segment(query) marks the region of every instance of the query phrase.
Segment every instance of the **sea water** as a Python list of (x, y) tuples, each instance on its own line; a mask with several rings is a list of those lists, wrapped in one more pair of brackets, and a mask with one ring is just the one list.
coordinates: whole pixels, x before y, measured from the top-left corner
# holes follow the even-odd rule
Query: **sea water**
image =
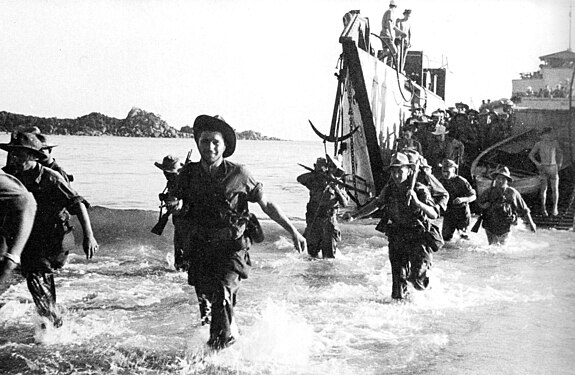
[[(434, 255), (430, 291), (413, 291), (409, 303), (391, 301), (391, 278), (386, 237), (375, 231), (373, 218), (342, 226), (342, 240), (336, 260), (312, 260), (294, 251), (286, 232), (273, 222), (262, 219), (266, 240), (250, 249), (253, 267), (249, 278), (243, 282), (235, 312), (241, 334), (236, 344), (216, 354), (206, 351), (208, 328), (200, 325), (197, 302), (184, 274), (173, 270), (172, 227), (169, 223), (162, 237), (148, 232), (157, 218), (157, 195), (164, 187), (163, 175), (153, 164), (169, 153), (183, 158), (192, 146), (194, 161), (199, 157), (192, 140), (52, 136), (51, 141), (60, 145), (53, 150), (57, 161), (76, 178), (72, 185), (95, 206), (90, 212), (95, 234), (102, 248), (93, 260), (85, 260), (80, 247), (81, 231), (76, 231), (76, 248), (65, 268), (56, 276), (59, 302), (66, 322), (60, 329), (42, 329), (24, 281), (17, 275), (0, 288), (0, 373), (17, 374), (395, 374), (573, 374), (575, 352), (574, 233), (570, 231), (540, 230), (534, 235), (522, 223), (514, 228), (509, 246), (488, 246), (483, 230), (466, 240), (456, 238)], [(305, 171), (297, 163), (310, 165), (324, 152), (321, 142), (270, 142), (240, 141), (232, 160), (245, 164), (262, 183), (269, 198), (279, 204), (302, 232), (308, 193), (294, 178)]]

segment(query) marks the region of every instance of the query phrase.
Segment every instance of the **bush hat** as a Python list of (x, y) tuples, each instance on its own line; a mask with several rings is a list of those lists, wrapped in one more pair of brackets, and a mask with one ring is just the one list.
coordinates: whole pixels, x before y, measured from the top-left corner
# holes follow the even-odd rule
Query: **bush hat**
[(43, 147), (42, 142), (38, 138), (36, 134), (30, 133), (24, 133), (18, 132), (11, 140), (9, 144), (0, 144), (0, 148), (8, 152), (18, 149), (23, 149), (27, 151), (32, 155), (33, 155), (41, 160), (47, 156), (41, 151)]
[(443, 161), (438, 165), (442, 168), (458, 168), (458, 166), (456, 162), (450, 159), (443, 159)]
[(48, 139), (45, 134), (35, 133), (37, 138), (39, 139), (42, 144), (42, 148), (45, 149), (51, 149), (57, 146), (56, 144), (52, 144), (48, 142)]
[(436, 135), (444, 135), (449, 133), (449, 131), (447, 131), (445, 126), (443, 125), (437, 125), (435, 129), (431, 134)]
[(201, 133), (205, 131), (216, 131), (221, 133), (225, 143), (226, 148), (223, 154), (223, 158), (231, 156), (234, 152), (236, 147), (236, 134), (233, 128), (228, 124), (225, 121), (220, 115), (213, 116), (205, 115), (200, 115), (195, 119), (193, 127), (193, 132), (196, 143), (198, 144)]
[(394, 167), (411, 166), (415, 164), (411, 162), (410, 158), (406, 154), (402, 152), (397, 152), (393, 157), (390, 163), (390, 167)]
[(154, 165), (163, 171), (167, 173), (178, 173), (179, 169), (182, 167), (182, 163), (178, 160), (180, 159), (171, 155), (168, 155), (163, 158), (162, 163), (154, 162)]
[(509, 180), (509, 182), (513, 181), (513, 179), (508, 168), (507, 167), (503, 167), (498, 169), (491, 174), (491, 178), (494, 179), (497, 175), (501, 175), (505, 177)]

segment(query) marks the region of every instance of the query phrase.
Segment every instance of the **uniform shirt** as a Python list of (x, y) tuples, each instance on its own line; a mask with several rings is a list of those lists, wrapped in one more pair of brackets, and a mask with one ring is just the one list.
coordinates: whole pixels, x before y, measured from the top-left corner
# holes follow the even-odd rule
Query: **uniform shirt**
[[(440, 177), (440, 181), (445, 188), (449, 194), (449, 198), (447, 206), (448, 210), (449, 209), (454, 207), (453, 202), (456, 198), (466, 197), (470, 197), (475, 195), (475, 190), (471, 186), (469, 182), (464, 178), (457, 175), (451, 179), (441, 178)], [(467, 203), (459, 205), (462, 206), (467, 205)]]
[(37, 209), (32, 232), (22, 254), (22, 266), (23, 272), (38, 270), (46, 272), (63, 266), (68, 252), (62, 248), (63, 237), (71, 228), (69, 224), (69, 212), (77, 215), (80, 203), (89, 208), (89, 203), (74, 190), (70, 186), (59, 173), (58, 173), (37, 163), (35, 167), (26, 171), (20, 172), (15, 175), (34, 196), (37, 203)]
[[(488, 211), (493, 207), (495, 203), (503, 199), (510, 204), (513, 211), (520, 216), (524, 216), (531, 211), (530, 210), (520, 193), (512, 187), (508, 186), (503, 191), (499, 188), (494, 187), (490, 187), (482, 193), (478, 199), (478, 204), (482, 205), (488, 202), (492, 205), (486, 210)], [(487, 219), (491, 215), (486, 215), (483, 224), (484, 228), (495, 234), (500, 235), (509, 232), (510, 228), (510, 224), (504, 223), (500, 221), (493, 222)]]
[[(326, 178), (322, 177), (319, 173), (308, 172), (298, 176), (297, 180), (309, 190), (310, 199), (307, 208), (308, 214), (315, 215), (321, 216), (330, 215), (335, 210), (340, 207), (341, 203), (335, 189)], [(342, 190), (340, 190), (341, 194), (347, 194)]]
[(227, 228), (232, 224), (234, 213), (242, 214), (248, 211), (248, 202), (259, 202), (263, 196), (263, 185), (256, 181), (251, 174), (244, 166), (224, 160), (213, 177), (205, 171), (199, 162), (186, 164), (179, 172), (174, 193), (176, 197), (183, 200), (183, 215), (190, 221), (192, 226), (199, 227), (205, 230)]
[[(428, 219), (423, 211), (415, 206), (411, 201), (408, 207), (406, 196), (411, 179), (407, 179), (399, 188), (393, 181), (388, 182), (376, 199), (378, 207), (383, 208), (388, 218), (392, 222), (391, 226), (401, 227), (406, 229), (420, 227), (422, 223)], [(439, 208), (435, 203), (428, 187), (418, 182), (415, 184), (414, 189), (418, 198), (421, 202), (434, 208), (439, 215)]]

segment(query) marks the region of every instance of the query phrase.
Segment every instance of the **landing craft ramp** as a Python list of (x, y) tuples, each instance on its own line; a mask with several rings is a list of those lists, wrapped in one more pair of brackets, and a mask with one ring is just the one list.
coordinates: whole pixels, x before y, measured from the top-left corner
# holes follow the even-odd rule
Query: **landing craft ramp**
[(345, 27), (339, 39), (342, 47), (337, 76), (337, 89), (329, 137), (322, 137), (326, 141), (333, 142), (333, 154), (341, 160), (346, 172), (346, 183), (351, 184), (359, 190), (367, 191), (367, 194), (356, 191), (349, 191), (356, 204), (361, 206), (378, 194), (387, 180), (385, 167), (389, 164), (402, 125), (409, 116), (412, 105), (417, 104), (429, 109), (445, 108), (444, 99), (435, 92), (443, 92), (444, 87), (433, 87), (432, 83), (438, 80), (427, 78), (429, 89), (420, 85), (424, 81), (423, 76), (431, 77), (430, 71), (441, 71), (441, 69), (428, 70), (424, 73), (423, 64), (418, 64), (420, 72), (407, 72), (410, 77), (420, 77), (415, 81), (378, 59), (377, 54), (382, 47), (381, 39), (370, 32), (369, 19), (354, 13), (350, 21)]

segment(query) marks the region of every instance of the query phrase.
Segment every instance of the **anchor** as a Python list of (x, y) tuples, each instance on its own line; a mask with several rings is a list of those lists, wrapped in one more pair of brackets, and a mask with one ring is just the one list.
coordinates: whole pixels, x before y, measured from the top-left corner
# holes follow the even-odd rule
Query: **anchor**
[(340, 137), (336, 136), (335, 134), (325, 135), (318, 130), (313, 124), (310, 119), (308, 120), (312, 128), (317, 135), (325, 141), (323, 142), (332, 142), (334, 143), (339, 141), (343, 141), (351, 137), (359, 128), (359, 126), (356, 126), (352, 131), (347, 134)]

